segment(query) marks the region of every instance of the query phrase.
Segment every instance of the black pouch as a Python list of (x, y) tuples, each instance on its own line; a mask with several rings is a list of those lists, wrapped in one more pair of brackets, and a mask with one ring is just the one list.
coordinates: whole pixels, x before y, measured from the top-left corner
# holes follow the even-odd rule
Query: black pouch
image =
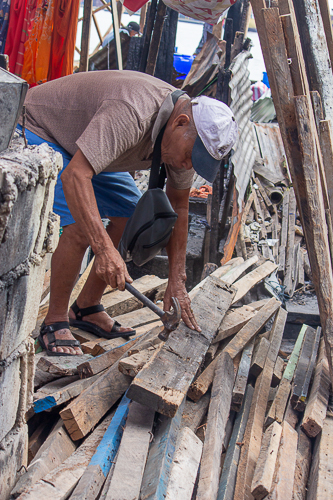
[[(166, 246), (169, 240), (178, 216), (174, 211), (166, 194), (163, 190), (166, 174), (164, 165), (160, 166), (161, 152), (161, 144), (165, 126), (164, 126), (158, 136), (155, 143), (148, 190), (140, 199), (133, 214), (129, 219), (126, 225), (118, 247), (118, 250), (125, 262), (133, 261), (135, 265), (141, 266), (156, 256), (158, 252)], [(181, 91), (175, 91), (172, 95), (173, 103), (185, 92)]]

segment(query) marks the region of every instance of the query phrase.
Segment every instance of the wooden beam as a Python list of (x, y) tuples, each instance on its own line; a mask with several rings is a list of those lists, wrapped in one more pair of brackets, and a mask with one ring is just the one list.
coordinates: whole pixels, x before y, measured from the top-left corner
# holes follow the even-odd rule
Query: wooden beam
[(283, 273), (284, 276), (285, 270), (285, 260), (286, 254), (287, 238), (288, 232), (289, 210), (289, 194), (291, 190), (287, 189), (284, 194), (282, 205), (282, 220), (280, 237), (279, 258), (279, 266), (278, 271)]
[(251, 492), (253, 496), (256, 500), (262, 500), (265, 496), (269, 494), (272, 488), (274, 473), (276, 465), (282, 431), (282, 426), (275, 421), (266, 431), (263, 437), (259, 456), (252, 481)]
[(79, 72), (84, 72), (88, 71), (89, 48), (90, 36), (90, 32), (92, 12), (93, 0), (84, 0), (83, 15), (83, 22), (82, 29), (81, 42), (80, 59)]
[(296, 200), (294, 191), (291, 187), (289, 195), (289, 204), (288, 209), (289, 213), (288, 228), (288, 235), (286, 251), (285, 274), (284, 281), (285, 291), (290, 297), (292, 294), (292, 273), (294, 258), (295, 232), (296, 208)]
[(208, 415), (206, 432), (199, 474), (199, 479), (196, 499), (201, 500), (211, 500), (217, 497), (219, 483), (220, 467), (220, 460), (226, 424), (229, 416), (234, 378), (234, 369), (232, 360), (229, 354), (223, 353), (216, 366)]
[(58, 500), (63, 500), (69, 497), (85, 470), (88, 464), (111, 421), (113, 415), (109, 415), (104, 420), (72, 455), (71, 455), (61, 464), (38, 481), (27, 491), (22, 496), (22, 500), (43, 500), (47, 499)]
[(105, 500), (122, 500), (126, 498), (134, 500), (139, 498), (141, 483), (148, 452), (149, 444), (151, 440), (151, 432), (155, 413), (150, 409), (132, 401), (130, 406), (128, 415), (115, 466), (113, 472), (107, 495)]
[(68, 435), (61, 419), (60, 418), (38, 451), (35, 457), (32, 461), (23, 475), (19, 479), (11, 493), (12, 497), (16, 498), (25, 492), (29, 491), (36, 482), (44, 477), (68, 458), (76, 450), (76, 446)]
[(124, 428), (129, 410), (130, 400), (124, 395), (118, 406), (112, 419), (105, 433), (96, 450), (83, 474), (71, 495), (71, 499), (76, 500), (94, 500), (98, 495), (109, 472), (111, 465), (115, 458), (118, 451), (119, 445), (122, 438)]
[(266, 262), (234, 283), (234, 285), (237, 290), (237, 292), (233, 300), (233, 304), (239, 301), (251, 288), (271, 274), (276, 270), (278, 266), (274, 263), (270, 261), (266, 261)]
[(233, 389), (232, 398), (231, 409), (237, 412), (241, 409), (247, 385), (251, 362), (252, 354), (254, 347), (254, 339), (243, 349), (241, 360), (238, 369)]
[(333, 460), (332, 439), (333, 429), (333, 417), (328, 414), (323, 423), (322, 432), (316, 436), (310, 473), (307, 495), (307, 499), (310, 500), (328, 499), (331, 495), (333, 487), (332, 462)]
[(165, 498), (167, 500), (191, 500), (199, 466), (203, 446), (201, 440), (195, 435), (191, 429), (186, 427), (181, 430), (177, 443), (177, 446), (171, 468), (169, 481)]
[(318, 0), (319, 6), (324, 28), (327, 46), (329, 54), (330, 62), (332, 68), (333, 66), (333, 35), (332, 28), (331, 11), (329, 2), (326, 0)]
[(227, 272), (223, 277), (223, 281), (230, 284), (234, 283), (237, 279), (253, 265), (259, 260), (259, 256), (255, 255), (241, 263), (236, 267), (234, 267)]
[(160, 0), (159, 1), (157, 8), (156, 16), (150, 45), (149, 50), (145, 72), (150, 75), (154, 76), (157, 59), (160, 44), (165, 17), (166, 11), (166, 5)]
[(299, 427), (298, 432), (298, 441), (296, 459), (296, 464), (294, 481), (293, 492), (293, 500), (302, 500), (306, 497), (308, 480), (312, 455), (312, 445), (311, 441), (307, 435)]
[(128, 375), (132, 377), (136, 377), (143, 367), (147, 364), (151, 357), (159, 351), (163, 345), (163, 341), (161, 343), (155, 346), (150, 347), (141, 351), (130, 356), (126, 357), (119, 361), (118, 368), (123, 374)]
[(226, 454), (219, 485), (217, 500), (234, 500), (234, 491), (239, 460), (241, 447), (243, 443), (244, 434), (250, 410), (254, 390), (252, 386), (248, 384), (246, 391), (241, 410), (237, 415), (228, 448)]
[(330, 388), (329, 371), (328, 363), (323, 339), (322, 338), (320, 345), (317, 363), (316, 365), (314, 377), (307, 405), (304, 414), (302, 424), (302, 428), (310, 438), (317, 436), (322, 429), (326, 414)]
[(272, 387), (277, 387), (279, 384), (282, 378), (284, 370), (285, 363), (283, 359), (279, 356), (278, 356), (274, 369), (274, 371), (272, 381)]
[(256, 312), (250, 305), (245, 305), (239, 308), (230, 309), (226, 314), (220, 326), (216, 336), (213, 341), (213, 344), (218, 343), (227, 338), (239, 332), (243, 326), (245, 326), (249, 320), (255, 316)]
[(275, 472), (275, 476), (272, 490), (266, 498), (269, 500), (280, 498), (286, 500), (292, 500), (293, 496), (293, 487), (296, 463), (297, 446), (298, 436), (296, 431), (285, 421), (282, 424), (282, 432), (281, 443), (278, 454), (277, 465)]
[(38, 359), (37, 368), (45, 372), (56, 375), (60, 377), (67, 376), (77, 375), (78, 371), (77, 367), (82, 363), (91, 359), (92, 359), (92, 356), (88, 354), (72, 356), (57, 356), (51, 357), (44, 354)]
[(270, 347), (270, 341), (263, 336), (259, 341), (257, 345), (254, 350), (251, 362), (250, 371), (251, 375), (258, 377), (264, 366), (267, 354)]
[(69, 377), (63, 377), (51, 382), (40, 389), (35, 393), (33, 405), (35, 413), (39, 413), (61, 405), (76, 397), (88, 387), (97, 380), (98, 376), (92, 377), (89, 379), (82, 380), (78, 379), (78, 376), (73, 376)]
[[(232, 358), (235, 358), (263, 327), (276, 312), (282, 303), (273, 298), (272, 298), (235, 336), (227, 345), (224, 349)], [(206, 393), (212, 382), (215, 368), (219, 355), (200, 375), (192, 384), (188, 393), (188, 396), (194, 401), (198, 401), (202, 395)]]
[[(188, 391), (189, 387), (228, 308), (234, 295), (234, 290), (230, 285), (224, 284), (218, 279), (209, 276), (203, 287), (192, 300), (192, 308), (202, 331), (200, 335), (186, 327), (183, 322), (169, 337), (162, 348), (147, 364), (133, 381), (128, 393), (131, 398), (146, 405), (167, 416), (174, 416)], [(209, 316), (209, 323), (206, 321)]]
[(195, 403), (187, 399), (185, 405), (182, 417), (181, 428), (188, 427), (194, 432), (196, 432), (204, 417), (208, 409), (210, 398), (210, 394), (206, 394), (203, 398), (201, 398), (199, 402)]
[(141, 486), (140, 495), (140, 500), (148, 500), (160, 498), (165, 498), (174, 454), (183, 411), (185, 402), (183, 401), (176, 413), (173, 419), (162, 415), (159, 416), (157, 426), (155, 430), (154, 439), (151, 444)]
[(275, 318), (272, 330), (270, 351), (268, 352), (264, 368), (256, 381), (254, 393), (249, 417), (245, 432), (238, 470), (234, 500), (240, 500), (247, 497), (250, 498), (251, 492), (251, 485), (256, 464), (259, 456), (265, 415), (268, 400), (271, 381), (275, 364), (280, 347), (286, 320), (287, 314), (285, 310), (280, 308)]

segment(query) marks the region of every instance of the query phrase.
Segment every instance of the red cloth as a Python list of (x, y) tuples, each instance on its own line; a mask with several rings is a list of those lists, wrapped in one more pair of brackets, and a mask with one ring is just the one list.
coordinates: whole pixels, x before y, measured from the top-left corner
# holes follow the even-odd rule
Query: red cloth
[(57, 0), (55, 5), (51, 52), (48, 80), (52, 80), (64, 76), (68, 75), (73, 73), (73, 65), (77, 26), (77, 22), (79, 10), (80, 0)]
[(123, 3), (127, 10), (133, 13), (139, 10), (142, 6), (146, 4), (148, 0), (125, 0)]
[(12, 0), (10, 8), (9, 24), (8, 29), (6, 43), (4, 51), (9, 57), (9, 71), (14, 73), (19, 49), (21, 41), (21, 36), (25, 18), (27, 4), (28, 0)]

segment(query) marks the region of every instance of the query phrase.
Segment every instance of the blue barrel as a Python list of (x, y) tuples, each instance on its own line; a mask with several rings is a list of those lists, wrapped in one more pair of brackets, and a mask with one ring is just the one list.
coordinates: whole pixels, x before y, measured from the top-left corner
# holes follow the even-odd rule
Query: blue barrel
[(176, 78), (179, 79), (184, 79), (189, 72), (193, 61), (195, 57), (196, 56), (188, 55), (183, 55), (176, 53), (174, 55), (174, 66), (175, 70), (183, 76)]

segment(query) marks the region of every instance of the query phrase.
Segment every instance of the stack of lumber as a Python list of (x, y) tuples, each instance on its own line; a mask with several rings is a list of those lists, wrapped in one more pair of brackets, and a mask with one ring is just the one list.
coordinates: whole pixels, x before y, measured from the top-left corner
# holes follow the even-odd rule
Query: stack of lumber
[[(27, 416), (31, 435), (29, 445), (30, 464), (20, 477), (11, 496), (21, 500), (76, 499), (132, 500), (137, 499), (199, 500), (261, 498), (304, 499), (309, 476), (314, 499), (319, 488), (328, 488), (333, 480), (330, 463), (333, 458), (329, 440), (333, 420), (327, 410), (329, 391), (328, 365), (320, 329), (303, 326), (288, 360), (280, 349), (287, 314), (276, 297), (266, 297), (246, 304), (249, 292), (257, 289), (259, 283), (278, 268), (270, 259), (263, 262), (254, 256), (247, 260), (237, 257), (207, 276), (190, 293), (194, 313), (202, 331), (193, 331), (181, 323), (164, 343), (157, 338), (162, 324), (124, 292), (108, 291), (103, 297), (103, 303), (126, 324), (136, 328), (136, 336), (129, 339), (102, 340), (78, 330), (73, 331), (87, 348), (83, 357), (48, 357), (41, 353), (36, 355), (36, 388), (33, 405)], [(133, 284), (152, 297), (163, 298), (166, 282), (154, 276), (146, 276)], [(314, 453), (311, 467), (311, 440), (315, 441)]]

